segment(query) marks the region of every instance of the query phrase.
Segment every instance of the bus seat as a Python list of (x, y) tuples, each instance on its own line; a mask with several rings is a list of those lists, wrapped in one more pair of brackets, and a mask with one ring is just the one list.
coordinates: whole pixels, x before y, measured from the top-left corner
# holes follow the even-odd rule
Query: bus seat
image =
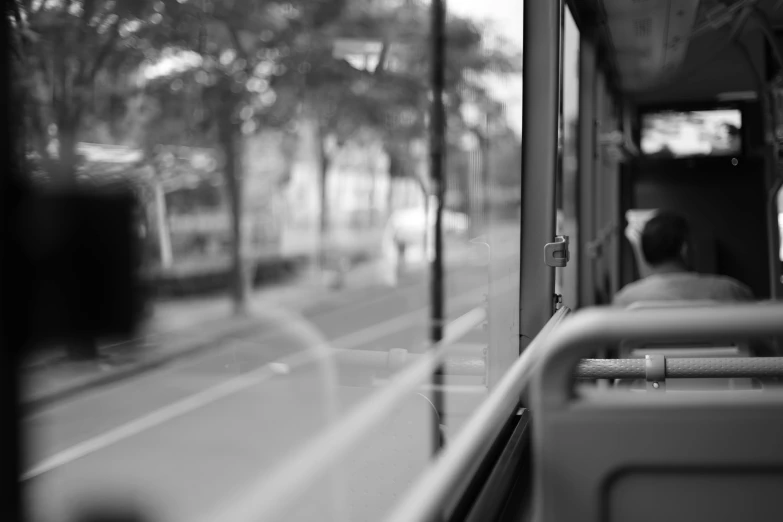
[[(643, 358), (647, 355), (661, 354), (669, 358), (674, 357), (686, 358), (743, 357), (751, 357), (750, 347), (747, 342), (736, 341), (730, 342), (704, 339), (700, 340), (658, 342), (653, 343), (642, 340), (624, 341), (619, 345), (619, 358)], [(754, 385), (754, 379), (678, 379), (671, 382), (670, 391), (691, 390), (709, 390), (752, 389)], [(724, 306), (728, 303), (712, 300), (673, 300), (669, 301), (647, 301), (633, 303), (626, 308), (630, 310), (645, 310), (665, 308), (698, 308), (720, 306)], [(647, 389), (643, 381), (624, 381), (617, 384), (624, 387), (629, 387), (633, 390), (642, 390)]]
[(678, 307), (685, 307), (689, 308), (698, 307), (719, 306), (727, 304), (725, 302), (705, 299), (706, 300), (669, 300), (647, 301), (637, 301), (627, 306), (626, 309), (631, 310)]
[(542, 423), (545, 441), (538, 464), (547, 468), (540, 485), (555, 502), (561, 505), (536, 520), (540, 522), (575, 520), (586, 522), (673, 522), (703, 520), (721, 522), (778, 520), (783, 509), (779, 494), (783, 485), (783, 397), (773, 392), (740, 391), (724, 394), (691, 392), (651, 394), (593, 394), (589, 400), (558, 411), (544, 413)]
[[(549, 340), (546, 352), (535, 371), (532, 391), (533, 433), (534, 520), (538, 522), (580, 521), (585, 522), (688, 522), (698, 520), (713, 522), (756, 522), (780, 520), (783, 509), (783, 443), (783, 393), (779, 390), (708, 393), (699, 392), (630, 394), (607, 391), (586, 394), (574, 393), (574, 370), (580, 358), (594, 352), (596, 345), (640, 328), (628, 319), (629, 312), (586, 311), (577, 313)], [(667, 323), (683, 330), (685, 321), (668, 315), (655, 318), (656, 332), (664, 332)], [(694, 328), (705, 330), (705, 313), (696, 313)], [(772, 330), (772, 315), (764, 312), (763, 332)], [(739, 331), (740, 318), (722, 329)], [(653, 331), (653, 320), (644, 330)]]

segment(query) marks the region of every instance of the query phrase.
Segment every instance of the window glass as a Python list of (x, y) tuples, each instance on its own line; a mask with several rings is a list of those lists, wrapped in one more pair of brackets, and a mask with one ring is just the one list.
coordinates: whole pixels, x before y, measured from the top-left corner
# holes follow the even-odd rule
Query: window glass
[(777, 201), (778, 217), (778, 222), (780, 234), (780, 260), (783, 261), (783, 189), (778, 191)]
[(556, 268), (556, 293), (563, 296), (563, 303), (572, 308), (576, 306), (578, 295), (577, 279), (578, 275), (578, 229), (577, 225), (578, 175), (579, 89), (579, 78), (580, 34), (569, 8), (566, 6), (563, 26), (562, 49), (562, 71), (561, 130), (560, 171), (557, 181), (559, 185), (558, 189), (557, 234), (569, 236), (570, 260), (566, 268)]
[(232, 520), (242, 510), (275, 509), (273, 520), (379, 520), (429, 464), (435, 448), (455, 435), (518, 355), (522, 99), (522, 2), (449, 0), (446, 24), (443, 244), (445, 332), (464, 331), (446, 365), (445, 392), (428, 382), (410, 392), (380, 424), (359, 434), (347, 453), (323, 474), (288, 483), (306, 446), (351, 411), (375, 397), (430, 347), (434, 210), (438, 202), (430, 165), (430, 114), (432, 99), (430, 1), (420, 0), (225, 0), (20, 1), (15, 28), (25, 51), (16, 56), (14, 84), (25, 97), (27, 165), (30, 180), (39, 188), (86, 187), (98, 191), (119, 184), (132, 190), (137, 206), (134, 236), (139, 246), (138, 275), (147, 295), (144, 320), (134, 336), (106, 338), (87, 335), (35, 347), (23, 366), (26, 454), (24, 476), (28, 512), (35, 521), (63, 520), (88, 507), (111, 502), (141, 510), (154, 520)]

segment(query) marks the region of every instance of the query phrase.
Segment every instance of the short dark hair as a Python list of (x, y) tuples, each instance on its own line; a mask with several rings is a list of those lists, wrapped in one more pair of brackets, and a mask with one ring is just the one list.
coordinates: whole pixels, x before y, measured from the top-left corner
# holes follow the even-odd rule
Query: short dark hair
[(682, 247), (687, 243), (689, 234), (688, 224), (684, 217), (672, 212), (660, 212), (647, 222), (642, 233), (641, 241), (642, 251), (646, 261), (652, 266), (656, 266), (666, 262), (677, 261), (681, 260)]

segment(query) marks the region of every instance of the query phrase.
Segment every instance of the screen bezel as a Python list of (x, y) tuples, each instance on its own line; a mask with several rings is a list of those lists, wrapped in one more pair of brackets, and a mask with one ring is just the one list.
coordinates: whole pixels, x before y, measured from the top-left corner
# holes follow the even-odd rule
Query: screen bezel
[[(744, 103), (736, 102), (721, 102), (677, 104), (655, 105), (640, 107), (637, 113), (635, 140), (639, 153), (639, 158), (648, 161), (671, 161), (675, 162), (712, 161), (730, 160), (734, 158), (740, 159), (747, 157), (747, 117)], [(671, 158), (667, 157), (658, 157), (643, 153), (641, 145), (641, 140), (643, 128), (643, 119), (647, 115), (665, 112), (679, 112), (698, 111), (711, 112), (709, 111), (734, 110), (739, 112), (742, 125), (740, 129), (740, 150), (735, 154), (709, 156), (691, 155)]]

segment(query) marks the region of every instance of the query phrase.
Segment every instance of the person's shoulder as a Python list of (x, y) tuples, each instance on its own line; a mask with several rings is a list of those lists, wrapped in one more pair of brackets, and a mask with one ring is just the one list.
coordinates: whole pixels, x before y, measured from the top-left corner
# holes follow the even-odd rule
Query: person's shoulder
[(644, 286), (648, 283), (647, 279), (642, 279), (635, 281), (628, 284), (621, 289), (613, 296), (612, 305), (620, 307), (624, 307), (628, 306), (637, 300), (637, 295)]
[(755, 298), (753, 292), (748, 286), (729, 276), (717, 275), (711, 275), (710, 277), (717, 283), (726, 289), (736, 298), (744, 300), (754, 300)]
[(737, 280), (729, 276), (721, 275), (711, 275), (710, 277), (724, 285), (734, 288), (739, 288), (744, 289), (750, 291), (749, 287)]

